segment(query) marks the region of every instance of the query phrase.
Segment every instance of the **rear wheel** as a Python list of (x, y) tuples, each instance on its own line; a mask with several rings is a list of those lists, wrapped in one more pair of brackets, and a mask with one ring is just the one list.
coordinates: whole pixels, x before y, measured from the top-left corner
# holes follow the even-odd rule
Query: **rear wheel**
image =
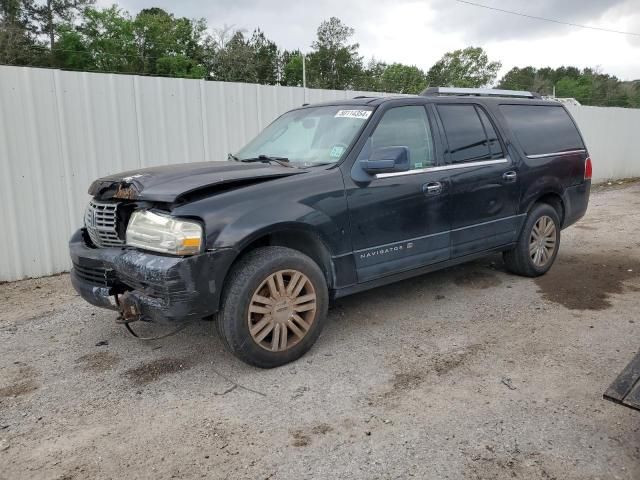
[(247, 363), (263, 368), (275, 367), (295, 360), (308, 351), (315, 342), (323, 327), (328, 305), (328, 291), (324, 275), (316, 263), (305, 255), (295, 250), (283, 247), (263, 247), (250, 252), (235, 265), (227, 281), (218, 318), (218, 330), (223, 341), (230, 351)]
[(534, 277), (544, 274), (550, 269), (557, 255), (560, 243), (560, 223), (557, 211), (548, 204), (541, 203), (534, 206), (528, 216), (515, 249), (503, 253), (505, 265), (509, 271), (523, 276)]

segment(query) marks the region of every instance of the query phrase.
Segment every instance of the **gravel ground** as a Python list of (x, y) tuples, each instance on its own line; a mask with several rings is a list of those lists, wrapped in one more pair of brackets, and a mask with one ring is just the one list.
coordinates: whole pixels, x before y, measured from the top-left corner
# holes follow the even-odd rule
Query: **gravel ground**
[(551, 272), (537, 281), (506, 274), (498, 256), (342, 299), (332, 307), (324, 333), (311, 352), (294, 364), (265, 372), (245, 365), (224, 351), (210, 321), (194, 324), (173, 337), (151, 342), (136, 341), (114, 322), (114, 314), (88, 306), (72, 292), (67, 275), (0, 285), (0, 478), (226, 478), (269, 479), (336, 478), (425, 478), (640, 479), (640, 413), (602, 400), (602, 393), (638, 349), (640, 322), (640, 183), (599, 189), (593, 194), (587, 218), (563, 232), (561, 251)]

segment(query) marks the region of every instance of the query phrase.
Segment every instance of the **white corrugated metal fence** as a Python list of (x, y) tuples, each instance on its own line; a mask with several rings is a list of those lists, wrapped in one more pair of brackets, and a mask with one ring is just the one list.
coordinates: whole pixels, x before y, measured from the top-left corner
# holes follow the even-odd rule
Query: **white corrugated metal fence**
[(640, 177), (640, 109), (609, 107), (574, 106), (566, 105), (578, 124), (586, 143), (593, 162), (594, 174), (594, 182), (603, 181), (609, 179)]
[[(315, 90), (302, 88), (107, 74), (68, 72), (58, 70), (0, 66), (0, 224), (4, 232), (0, 239), (0, 281), (53, 274), (70, 269), (67, 242), (71, 233), (81, 225), (83, 211), (88, 199), (87, 188), (94, 179), (112, 173), (142, 167), (182, 162), (225, 159), (228, 152), (237, 150), (278, 115), (305, 102), (350, 98), (366, 92)], [(596, 178), (640, 176), (639, 144), (640, 110), (573, 107), (572, 111), (580, 125), (592, 153)]]

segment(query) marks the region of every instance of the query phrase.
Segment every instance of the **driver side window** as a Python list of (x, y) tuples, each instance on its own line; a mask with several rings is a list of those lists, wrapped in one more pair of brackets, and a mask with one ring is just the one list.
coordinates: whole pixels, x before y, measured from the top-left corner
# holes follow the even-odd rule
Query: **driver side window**
[(421, 106), (402, 106), (392, 108), (386, 112), (377, 126), (371, 137), (371, 146), (373, 150), (384, 147), (399, 146), (408, 147), (409, 152), (410, 169), (420, 169), (429, 167), (435, 164), (434, 148), (431, 131), (425, 108)]

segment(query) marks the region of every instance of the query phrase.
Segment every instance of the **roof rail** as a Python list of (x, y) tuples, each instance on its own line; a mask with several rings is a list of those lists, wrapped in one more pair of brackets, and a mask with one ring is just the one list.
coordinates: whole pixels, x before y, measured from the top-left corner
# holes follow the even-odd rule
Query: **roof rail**
[(474, 96), (492, 96), (505, 97), (528, 98), (533, 98), (540, 99), (541, 95), (535, 92), (511, 90), (507, 90), (483, 88), (466, 88), (444, 87), (429, 87), (420, 93), (424, 96), (453, 95)]

